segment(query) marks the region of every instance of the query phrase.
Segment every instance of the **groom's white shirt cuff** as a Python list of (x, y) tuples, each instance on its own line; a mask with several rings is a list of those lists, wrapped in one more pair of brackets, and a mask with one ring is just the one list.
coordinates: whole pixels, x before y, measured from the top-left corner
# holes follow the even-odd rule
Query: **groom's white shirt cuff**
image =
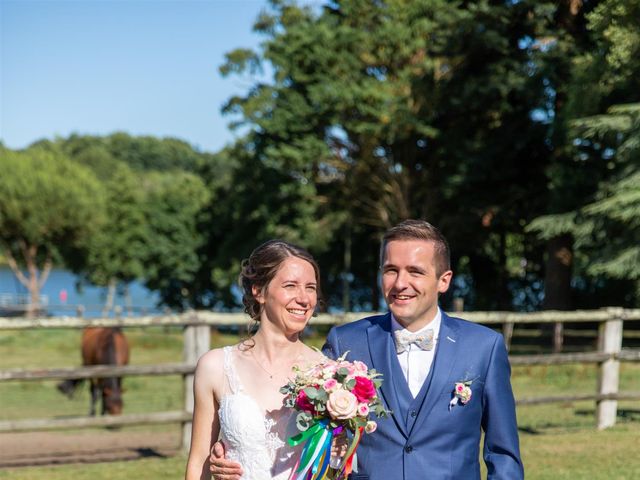
[[(437, 346), (442, 316), (441, 311), (438, 306), (437, 312), (433, 320), (417, 332), (411, 332), (416, 333), (422, 332), (428, 329), (433, 329), (434, 333), (434, 348), (429, 351), (425, 351), (418, 348), (414, 345), (410, 345), (408, 350), (398, 355), (398, 360), (410, 390), (414, 398), (417, 396), (423, 384), (429, 373), (434, 357)], [(408, 331), (391, 315), (392, 331), (401, 330)]]

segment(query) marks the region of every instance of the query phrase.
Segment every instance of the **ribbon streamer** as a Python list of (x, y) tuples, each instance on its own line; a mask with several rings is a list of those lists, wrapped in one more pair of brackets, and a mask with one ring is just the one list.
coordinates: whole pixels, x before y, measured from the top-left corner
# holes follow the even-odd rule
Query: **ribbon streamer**
[(328, 421), (320, 420), (315, 423), (307, 430), (289, 438), (288, 443), (292, 446), (296, 446), (306, 441), (297, 463), (293, 469), (289, 480), (314, 480), (345, 479), (352, 471), (352, 464), (355, 457), (355, 452), (364, 431), (363, 427), (358, 428), (349, 444), (345, 456), (337, 469), (330, 469), (332, 440), (343, 432), (343, 427), (332, 429), (328, 426)]
[(330, 457), (332, 433), (327, 427), (328, 421), (322, 420), (312, 425), (308, 430), (288, 439), (288, 443), (292, 446), (296, 446), (306, 440), (297, 468), (293, 470), (289, 480), (322, 480), (326, 478)]

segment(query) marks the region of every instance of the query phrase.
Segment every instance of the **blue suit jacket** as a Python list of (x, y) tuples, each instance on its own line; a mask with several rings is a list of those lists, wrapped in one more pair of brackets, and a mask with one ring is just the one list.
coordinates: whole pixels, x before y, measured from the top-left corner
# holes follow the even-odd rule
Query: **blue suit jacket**
[[(514, 398), (510, 382), (510, 367), (502, 336), (488, 328), (443, 314), (433, 365), (418, 397), (413, 399), (399, 365), (391, 332), (391, 314), (370, 317), (331, 329), (323, 350), (327, 356), (335, 358), (348, 351), (347, 360), (360, 360), (384, 375), (381, 396), (386, 408), (394, 412), (387, 418), (378, 420), (378, 429), (372, 434), (364, 435), (358, 448), (358, 473), (351, 476), (352, 480), (368, 479), (373, 480), (419, 479), (431, 480), (460, 479), (467, 480), (480, 479), (479, 450), (482, 429), (485, 433), (483, 453), (488, 470), (488, 480), (517, 480), (525, 478), (520, 457)], [(455, 382), (471, 380), (472, 398), (467, 404), (449, 407)]]

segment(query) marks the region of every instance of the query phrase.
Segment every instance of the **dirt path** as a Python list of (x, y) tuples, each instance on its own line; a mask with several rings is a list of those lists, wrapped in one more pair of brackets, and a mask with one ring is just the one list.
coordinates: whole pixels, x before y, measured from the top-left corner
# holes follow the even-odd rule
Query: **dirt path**
[(119, 460), (130, 460), (155, 456), (159, 457), (172, 456), (179, 452), (180, 432), (134, 432), (123, 430), (115, 431), (76, 433), (58, 432), (36, 432), (5, 434), (0, 434), (0, 468), (26, 466), (47, 465), (69, 463), (89, 463)]

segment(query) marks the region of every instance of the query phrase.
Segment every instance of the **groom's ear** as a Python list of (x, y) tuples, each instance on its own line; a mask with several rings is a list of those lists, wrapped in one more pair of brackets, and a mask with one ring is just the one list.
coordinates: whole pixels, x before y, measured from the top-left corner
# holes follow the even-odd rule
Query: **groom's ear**
[(441, 274), (439, 278), (438, 277), (437, 285), (438, 293), (444, 294), (449, 288), (453, 273), (450, 269)]

